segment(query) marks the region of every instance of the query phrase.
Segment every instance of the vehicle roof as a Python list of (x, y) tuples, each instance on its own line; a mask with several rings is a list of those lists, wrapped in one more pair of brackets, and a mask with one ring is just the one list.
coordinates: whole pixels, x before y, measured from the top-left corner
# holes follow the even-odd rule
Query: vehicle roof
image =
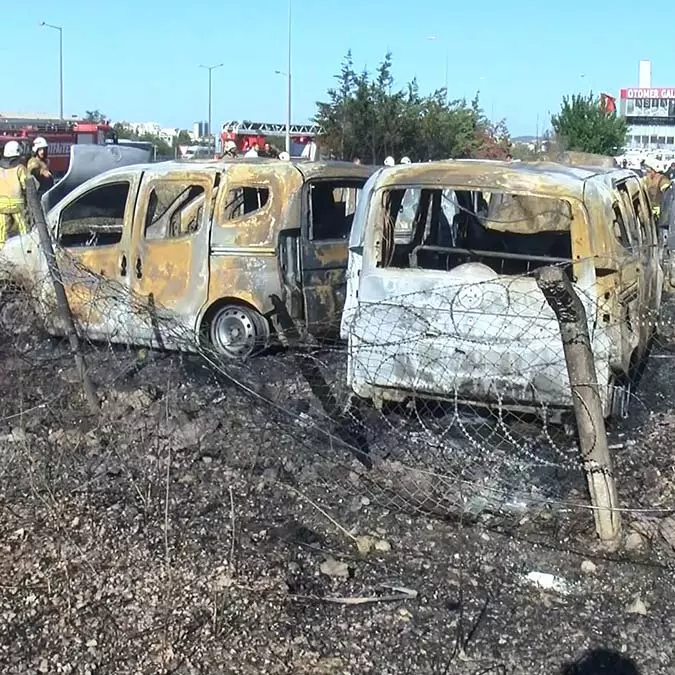
[(236, 165), (267, 166), (277, 167), (280, 174), (286, 174), (299, 172), (305, 180), (318, 177), (350, 176), (368, 178), (378, 167), (354, 164), (350, 162), (326, 161), (313, 162), (300, 160), (282, 161), (270, 158), (234, 158), (232, 159), (174, 160), (163, 162), (129, 165), (110, 170), (105, 175), (113, 175), (127, 173), (134, 171), (142, 172), (154, 175), (161, 175), (177, 171), (211, 172), (215, 170), (226, 171), (228, 167)]
[(553, 162), (514, 162), (487, 160), (446, 160), (440, 161), (397, 166), (383, 169), (377, 187), (390, 187), (414, 184), (430, 185), (453, 185), (471, 187), (482, 189), (498, 189), (583, 200), (586, 181), (593, 181), (611, 188), (614, 181), (629, 177), (635, 177), (635, 173), (628, 169), (572, 166)]

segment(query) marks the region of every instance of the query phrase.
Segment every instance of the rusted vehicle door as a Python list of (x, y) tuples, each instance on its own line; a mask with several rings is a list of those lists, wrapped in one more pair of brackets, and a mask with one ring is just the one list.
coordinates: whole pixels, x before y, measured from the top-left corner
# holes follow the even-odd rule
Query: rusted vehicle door
[(332, 179), (312, 180), (306, 185), (303, 203), (303, 222), (301, 248), (302, 283), (305, 306), (306, 327), (309, 333), (315, 335), (330, 335), (338, 333), (346, 292), (346, 272), (348, 257), (348, 242), (356, 207), (365, 179)]
[(649, 235), (642, 230), (631, 196), (631, 190), (626, 180), (618, 183), (615, 192), (616, 200), (613, 206), (614, 216), (614, 231), (621, 245), (620, 280), (618, 291), (620, 306), (625, 309), (627, 320), (622, 322), (623, 349), (628, 360), (635, 351), (634, 360), (641, 358), (644, 354), (650, 333), (649, 322), (645, 318), (654, 302), (654, 293), (651, 277), (654, 273), (651, 263), (650, 239), (644, 239)]
[(55, 207), (49, 215), (50, 222), (55, 225), (56, 238), (59, 245), (58, 256), (66, 292), (72, 312), (81, 332), (95, 339), (105, 339), (115, 342), (127, 342), (128, 279), (125, 260), (128, 254), (133, 220), (133, 210), (140, 181), (140, 173), (117, 174), (75, 192)]
[(209, 267), (209, 234), (214, 184), (217, 171), (213, 170), (190, 170), (144, 175), (134, 217), (130, 255), (127, 264), (133, 295), (132, 311), (137, 332), (137, 341), (162, 348), (190, 349), (194, 344), (197, 316), (207, 299)]
[(648, 197), (644, 188), (636, 177), (628, 179), (627, 186), (640, 234), (642, 252), (641, 259), (644, 266), (643, 276), (648, 288), (647, 310), (649, 315), (650, 329), (653, 329), (656, 321), (656, 315), (660, 309), (664, 277), (664, 272), (662, 267), (663, 253), (663, 241), (650, 208)]

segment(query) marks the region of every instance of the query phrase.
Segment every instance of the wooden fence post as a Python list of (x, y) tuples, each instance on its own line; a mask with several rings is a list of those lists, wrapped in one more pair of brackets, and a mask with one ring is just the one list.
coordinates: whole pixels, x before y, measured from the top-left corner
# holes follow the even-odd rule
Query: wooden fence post
[(618, 540), (621, 532), (620, 514), (611, 458), (608, 446), (602, 401), (600, 396), (585, 309), (562, 267), (542, 267), (537, 274), (537, 283), (557, 317), (564, 351), (578, 431), (581, 454), (592, 505), (597, 533), (601, 540), (608, 543)]
[(83, 388), (86, 399), (93, 414), (99, 414), (99, 401), (92, 382), (87, 371), (79, 340), (66, 295), (62, 277), (56, 258), (45, 216), (38, 193), (36, 182), (31, 176), (26, 181), (27, 204), (31, 219), (39, 233), (40, 246), (45, 256), (49, 273), (54, 289), (58, 313), (65, 326), (66, 332)]

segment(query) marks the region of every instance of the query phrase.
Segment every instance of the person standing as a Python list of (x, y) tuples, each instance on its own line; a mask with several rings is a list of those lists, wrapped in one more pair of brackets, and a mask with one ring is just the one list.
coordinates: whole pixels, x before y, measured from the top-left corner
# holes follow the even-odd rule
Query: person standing
[(9, 141), (4, 145), (3, 157), (0, 161), (0, 245), (4, 244), (9, 234), (26, 234), (26, 223), (24, 218), (26, 181), (27, 173), (26, 168), (21, 162), (21, 153), (19, 143), (15, 141)]
[(53, 176), (49, 168), (48, 151), (48, 142), (42, 137), (37, 137), (34, 141), (32, 147), (32, 155), (28, 162), (27, 169), (28, 175), (32, 175), (38, 182), (38, 192), (41, 196), (54, 185), (54, 181)]
[(314, 139), (311, 139), (304, 147), (301, 154), (301, 158), (311, 161), (316, 161), (317, 157), (318, 148), (316, 143)]
[(671, 182), (665, 174), (661, 173), (659, 164), (654, 160), (649, 157), (644, 164), (647, 173), (643, 179), (652, 206), (653, 212), (657, 219), (659, 218), (661, 204), (664, 192), (671, 186)]
[(254, 142), (250, 149), (244, 154), (245, 159), (246, 158), (251, 158), (255, 157), (255, 158), (259, 157), (259, 146), (257, 142)]

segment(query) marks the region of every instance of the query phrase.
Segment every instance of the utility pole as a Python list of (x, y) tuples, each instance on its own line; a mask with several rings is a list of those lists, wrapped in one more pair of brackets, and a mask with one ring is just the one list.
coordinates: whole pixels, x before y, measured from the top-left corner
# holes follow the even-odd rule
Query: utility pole
[(285, 144), (286, 146), (286, 151), (290, 157), (291, 149), (291, 139), (290, 135), (292, 108), (291, 110), (292, 90), (291, 70), (292, 40), (292, 0), (289, 0), (288, 5), (288, 44), (287, 77), (287, 109), (286, 132)]
[(221, 63), (220, 64), (208, 66), (204, 65), (201, 65), (198, 67), (203, 68), (208, 70), (208, 135), (210, 139), (213, 135), (212, 130), (212, 71), (223, 66), (225, 64)]
[(285, 149), (290, 157), (291, 149), (291, 130), (292, 108), (292, 82), (291, 69), (292, 63), (291, 59), (292, 49), (292, 0), (289, 0), (288, 7), (288, 42), (287, 71), (275, 70), (275, 74), (285, 76), (287, 79), (286, 121), (285, 144)]
[(40, 25), (44, 27), (50, 28), (59, 32), (59, 78), (60, 100), (60, 119), (64, 119), (63, 90), (63, 30), (61, 26), (52, 25), (43, 21)]

